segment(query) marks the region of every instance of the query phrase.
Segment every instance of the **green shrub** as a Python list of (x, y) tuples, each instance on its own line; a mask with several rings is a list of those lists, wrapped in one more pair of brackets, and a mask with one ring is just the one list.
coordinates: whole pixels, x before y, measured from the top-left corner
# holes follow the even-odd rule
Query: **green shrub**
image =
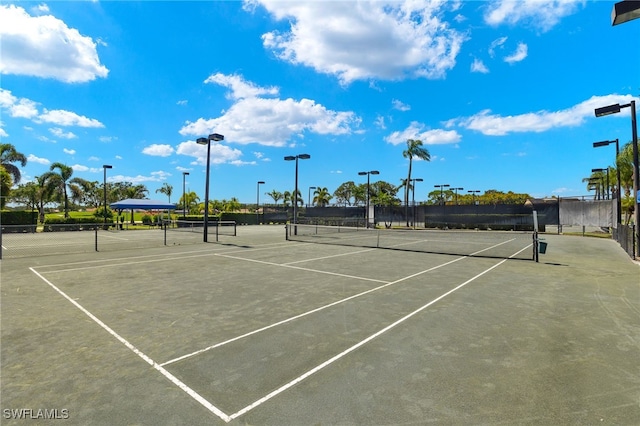
[(142, 223), (145, 225), (151, 225), (152, 223), (152, 216), (146, 214), (142, 216)]
[(93, 224), (102, 222), (93, 217), (85, 217), (73, 218), (74, 217), (67, 218), (59, 218), (47, 217), (45, 220), (45, 224), (49, 225), (70, 224)]
[[(104, 221), (105, 217), (105, 210), (103, 207), (99, 207), (101, 208), (96, 209), (93, 215), (93, 220), (97, 221), (95, 222), (100, 222)], [(112, 220), (114, 216), (114, 212), (111, 209), (107, 208), (106, 211), (106, 218)]]
[(1, 221), (3, 225), (29, 225), (37, 223), (38, 215), (38, 211), (31, 211), (23, 210), (21, 211), (2, 211), (1, 214), (2, 216)]

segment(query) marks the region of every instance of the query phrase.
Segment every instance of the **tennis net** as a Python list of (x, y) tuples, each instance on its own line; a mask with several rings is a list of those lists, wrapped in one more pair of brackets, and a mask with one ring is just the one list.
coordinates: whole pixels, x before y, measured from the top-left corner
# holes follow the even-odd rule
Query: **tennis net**
[(286, 240), (302, 242), (347, 246), (376, 248), (394, 250), (480, 257), (500, 258), (504, 259), (508, 258), (528, 260), (534, 259), (533, 232), (515, 231), (455, 230), (439, 230), (423, 229), (417, 230), (395, 229), (377, 229), (357, 227), (331, 226), (298, 224), (287, 224)]
[[(210, 235), (218, 235), (237, 236), (237, 225), (235, 221), (221, 221), (213, 220), (208, 222), (208, 226), (207, 233)], [(174, 226), (168, 228), (169, 231), (186, 232), (198, 233), (202, 234), (204, 231), (204, 221), (175, 220)]]

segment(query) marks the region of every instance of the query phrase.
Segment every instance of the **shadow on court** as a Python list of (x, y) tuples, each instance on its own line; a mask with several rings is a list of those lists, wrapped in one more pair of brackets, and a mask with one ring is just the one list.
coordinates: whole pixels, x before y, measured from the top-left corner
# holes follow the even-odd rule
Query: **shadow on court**
[(3, 260), (1, 291), (1, 404), (3, 424), (47, 423), (68, 424), (255, 424), (266, 425), (335, 424), (639, 424), (640, 268), (611, 240), (545, 235), (549, 247), (539, 262), (285, 241), (284, 226), (239, 227), (237, 237), (223, 236), (218, 243)]

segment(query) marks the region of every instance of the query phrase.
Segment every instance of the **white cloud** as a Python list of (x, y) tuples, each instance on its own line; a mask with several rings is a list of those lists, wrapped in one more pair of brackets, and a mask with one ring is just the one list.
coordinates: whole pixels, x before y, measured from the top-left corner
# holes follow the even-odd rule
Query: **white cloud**
[(147, 155), (154, 156), (167, 157), (173, 154), (174, 148), (169, 145), (165, 144), (153, 144), (146, 147), (142, 150), (142, 153)]
[(36, 163), (45, 165), (49, 165), (51, 163), (50, 160), (49, 160), (45, 158), (40, 158), (32, 154), (29, 154), (27, 157), (27, 161), (30, 163)]
[(25, 118), (29, 119), (38, 115), (38, 110), (35, 102), (25, 98), (17, 98), (8, 90), (0, 88), (0, 107), (8, 111), (10, 116), (16, 118)]
[(310, 67), (321, 73), (335, 75), (343, 85), (358, 80), (379, 79), (396, 80), (408, 77), (443, 78), (448, 70), (454, 67), (465, 35), (449, 27), (448, 23), (440, 19), (441, 11), (457, 6), (440, 1), (426, 2), (409, 0), (401, 2), (395, 1), (380, 2), (376, 1), (343, 2), (325, 1), (303, 2), (286, 2), (275, 0), (263, 0), (258, 2), (277, 20), (290, 22), (290, 31), (272, 31), (263, 35), (263, 45), (274, 52), (281, 60)]
[(186, 100), (179, 100), (177, 103), (177, 105), (187, 105), (188, 103), (188, 101)]
[(471, 72), (488, 73), (489, 73), (489, 70), (484, 63), (480, 60), (476, 58), (475, 57), (471, 66)]
[(570, 15), (577, 11), (579, 7), (585, 4), (585, 0), (497, 0), (488, 4), (484, 18), (486, 23), (493, 26), (503, 25), (501, 24), (517, 25), (528, 24), (543, 31), (547, 31), (557, 24), (564, 17)]
[(528, 47), (527, 45), (523, 43), (519, 43), (516, 50), (513, 54), (508, 56), (504, 58), (504, 61), (511, 64), (522, 61), (523, 60), (528, 56)]
[(81, 116), (73, 112), (62, 110), (45, 110), (45, 112), (39, 116), (36, 121), (39, 122), (44, 122), (56, 124), (62, 126), (75, 126), (93, 128), (101, 128), (105, 126), (102, 123), (95, 119), (91, 119), (84, 116)]
[(386, 141), (394, 145), (404, 144), (409, 139), (420, 139), (425, 145), (448, 144), (458, 143), (461, 139), (460, 134), (454, 130), (447, 130), (439, 129), (425, 130), (425, 125), (415, 121), (411, 123), (409, 127), (401, 131), (395, 131), (385, 138)]
[[(256, 143), (267, 146), (286, 146), (292, 137), (302, 137), (305, 132), (336, 135), (348, 134), (352, 133), (352, 126), (358, 126), (361, 120), (352, 112), (342, 112), (329, 110), (321, 104), (316, 104), (314, 100), (304, 99), (298, 101), (291, 99), (279, 99), (252, 97), (238, 99), (221, 117), (209, 119), (200, 118), (194, 122), (187, 122), (179, 132), (180, 134), (197, 136), (214, 132), (223, 134), (226, 140), (236, 143), (245, 144)], [(246, 97), (250, 93), (256, 93), (245, 89), (254, 86), (241, 80), (243, 88), (242, 92)], [(240, 95), (236, 92), (234, 98)]]
[(6, 132), (1, 126), (0, 129), (0, 137), (8, 137), (8, 133), (6, 133)]
[(241, 75), (226, 75), (218, 73), (208, 77), (205, 81), (205, 83), (214, 83), (231, 89), (231, 93), (227, 97), (230, 99), (234, 100), (246, 98), (254, 98), (263, 95), (268, 95), (275, 96), (279, 94), (279, 88), (274, 86), (266, 88), (260, 87), (251, 82), (246, 81)]
[(492, 114), (490, 110), (485, 110), (470, 117), (454, 120), (450, 122), (471, 130), (477, 131), (486, 135), (501, 136), (512, 133), (531, 132), (541, 132), (556, 128), (577, 126), (583, 123), (587, 117), (594, 117), (595, 108), (617, 103), (628, 103), (635, 98), (630, 95), (618, 95), (614, 94), (605, 96), (594, 96), (587, 100), (567, 109), (556, 111), (540, 111), (511, 116), (504, 116)]
[(506, 36), (497, 39), (492, 42), (489, 47), (488, 51), (490, 56), (493, 57), (495, 56), (495, 52), (497, 48), (503, 48), (503, 47), (506, 42), (508, 38)]
[(119, 155), (116, 155), (115, 158), (119, 160), (121, 160), (123, 157)]
[(71, 166), (71, 167), (74, 171), (75, 172), (85, 172), (96, 173), (101, 172), (104, 170), (101, 168), (90, 168), (86, 166), (78, 164), (76, 164)]
[(96, 48), (96, 43), (89, 37), (81, 35), (77, 29), (70, 28), (61, 20), (51, 15), (37, 16), (31, 16), (23, 8), (13, 5), (2, 5), (0, 9), (0, 37), (2, 41), (2, 60), (0, 64), (0, 73), (5, 74), (26, 75), (44, 78), (52, 78), (69, 83), (74, 83), (90, 81), (98, 77), (107, 77), (108, 69), (101, 64)]
[(166, 180), (168, 176), (172, 175), (165, 172), (159, 171), (157, 172), (152, 172), (150, 176), (137, 175), (137, 176), (116, 175), (108, 178), (108, 180), (112, 182), (130, 182), (135, 185), (147, 182), (161, 182)]
[(77, 138), (75, 134), (71, 132), (67, 132), (65, 133), (62, 129), (58, 128), (50, 128), (49, 131), (54, 135), (60, 138), (66, 139), (70, 139)]
[(76, 153), (76, 151), (72, 149), (63, 148), (63, 152), (69, 155), (75, 155)]
[[(216, 164), (231, 163), (239, 160), (242, 155), (241, 151), (215, 142), (211, 142), (211, 163)], [(206, 146), (200, 145), (192, 141), (187, 141), (179, 144), (175, 152), (180, 155), (185, 155), (196, 159), (190, 164), (197, 165), (206, 166), (207, 161), (207, 150)]]
[(100, 159), (100, 158), (95, 156), (91, 156), (87, 159), (90, 161), (99, 161)]
[(405, 104), (399, 100), (395, 99), (393, 99), (392, 102), (393, 108), (400, 111), (409, 111), (411, 108), (411, 106), (407, 104)]

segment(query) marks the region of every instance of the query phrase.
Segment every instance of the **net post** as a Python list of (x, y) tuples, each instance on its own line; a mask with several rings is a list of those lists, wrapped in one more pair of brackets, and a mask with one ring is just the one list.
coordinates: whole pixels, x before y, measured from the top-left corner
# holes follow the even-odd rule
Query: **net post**
[(165, 222), (164, 224), (163, 222), (164, 239), (164, 244), (166, 247), (167, 243), (167, 223)]
[(288, 224), (285, 223), (285, 240), (289, 241), (289, 229)]
[(219, 230), (220, 226), (221, 222), (220, 224), (220, 220), (219, 218), (216, 224), (216, 242), (220, 241), (219, 240)]
[(94, 228), (95, 240), (95, 251), (98, 252), (98, 226), (97, 224)]

